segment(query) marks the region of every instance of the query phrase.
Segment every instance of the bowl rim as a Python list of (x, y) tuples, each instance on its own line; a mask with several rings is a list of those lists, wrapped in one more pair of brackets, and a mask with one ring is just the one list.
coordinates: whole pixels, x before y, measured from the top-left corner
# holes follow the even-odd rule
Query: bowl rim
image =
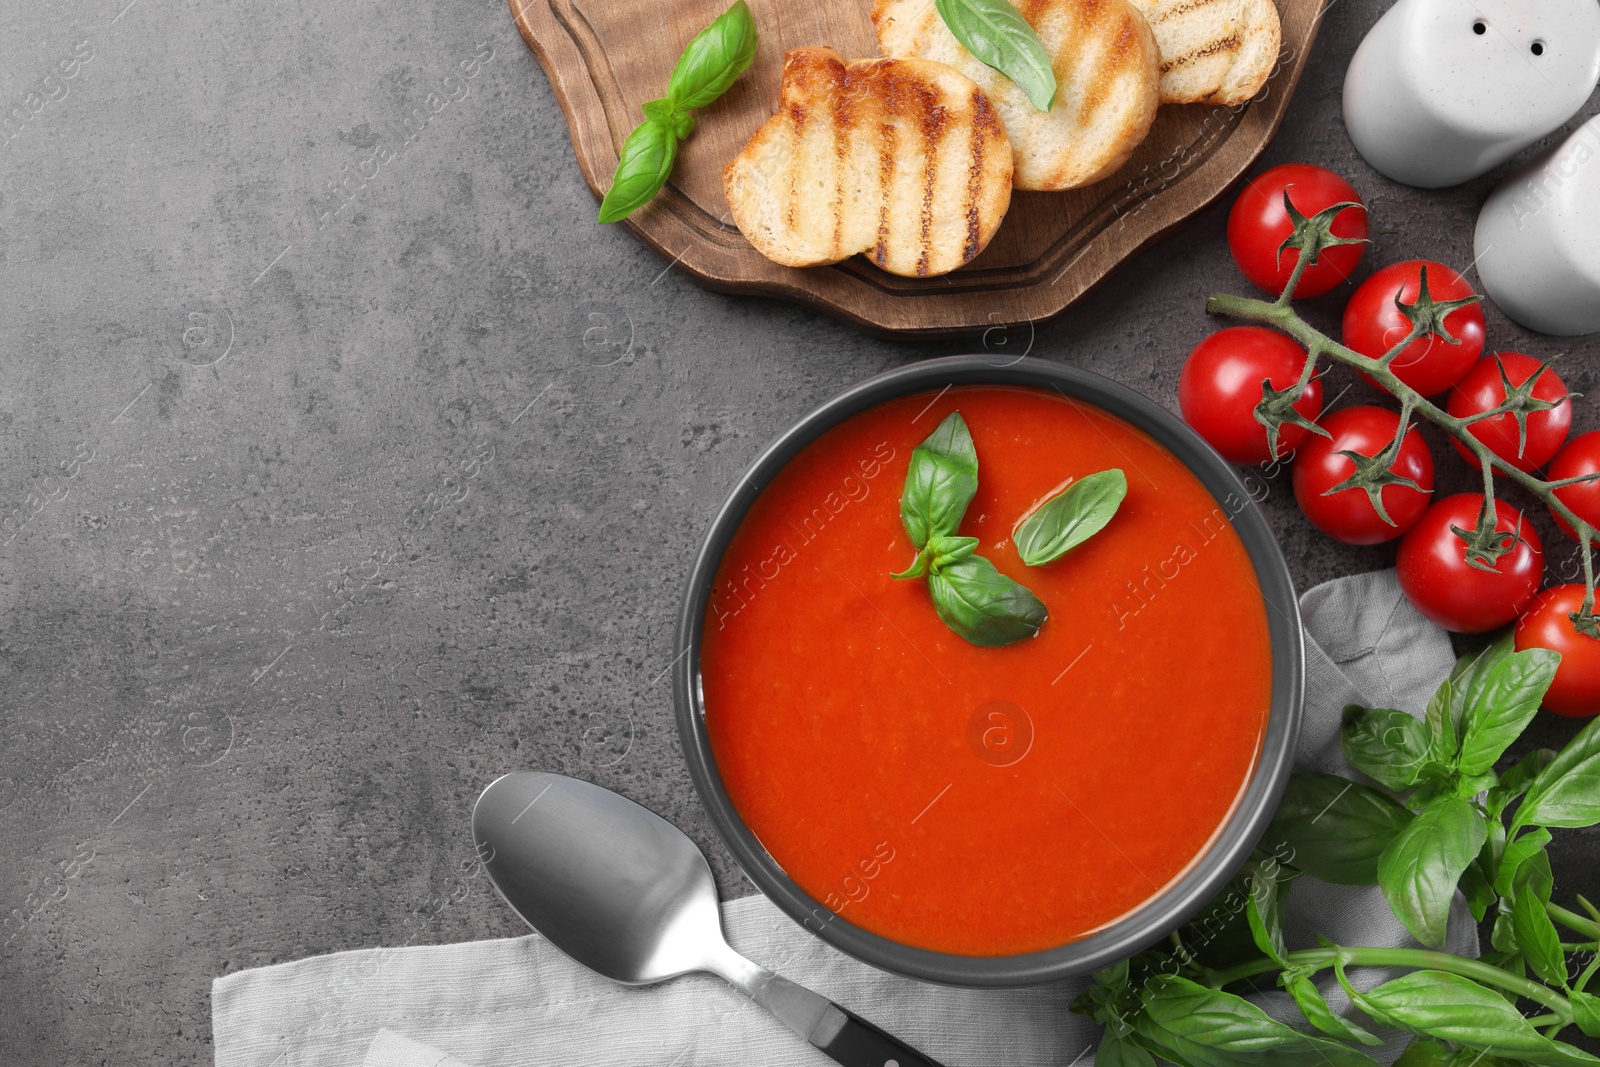
[[(722, 503), (696, 555), (683, 596), (676, 628), (673, 691), (677, 729), (689, 774), (719, 836), (756, 887), (790, 917), (834, 947), (866, 963), (911, 978), (948, 985), (995, 987), (1040, 984), (1089, 973), (1148, 947), (1182, 925), (1214, 897), (1240, 867), (1270, 822), (1290, 772), (1303, 711), (1304, 653), (1297, 598), (1285, 560), (1263, 512), (1232, 466), (1173, 414), (1131, 388), (1094, 373), (1046, 359), (965, 355), (919, 361), (869, 377), (814, 408), (762, 451)], [(1268, 723), (1249, 783), (1227, 823), (1184, 875), (1131, 914), (1086, 938), (1040, 952), (994, 957), (963, 956), (914, 947), (868, 931), (829, 911), (793, 882), (744, 823), (723, 786), (705, 728), (699, 664), (705, 614), (718, 564), (746, 512), (774, 475), (820, 435), (843, 420), (895, 397), (957, 385), (1008, 385), (1049, 389), (1093, 404), (1143, 430), (1182, 461), (1223, 507), (1252, 560), (1267, 608), (1273, 675)]]

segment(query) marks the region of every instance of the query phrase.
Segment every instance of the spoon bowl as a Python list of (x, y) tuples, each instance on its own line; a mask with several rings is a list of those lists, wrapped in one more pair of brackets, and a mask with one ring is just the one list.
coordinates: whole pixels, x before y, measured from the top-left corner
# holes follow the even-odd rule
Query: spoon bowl
[(703, 855), (685, 834), (651, 811), (611, 791), (577, 779), (545, 772), (519, 772), (502, 776), (486, 788), (474, 808), (471, 827), (478, 854), (498, 893), (528, 924), (575, 961), (620, 984), (649, 985), (689, 972), (706, 971), (725, 977), (801, 1037), (845, 1067), (939, 1067), (935, 1062), (868, 1022), (811, 991), (743, 958), (724, 941), (714, 880)]
[(497, 890), (521, 917), (564, 953), (611, 980), (628, 985), (646, 985), (710, 967), (714, 960), (705, 947), (722, 941), (715, 886), (705, 857), (679, 829), (618, 794), (583, 781), (554, 774), (530, 772), (505, 775), (486, 788), (473, 812), (473, 835)]

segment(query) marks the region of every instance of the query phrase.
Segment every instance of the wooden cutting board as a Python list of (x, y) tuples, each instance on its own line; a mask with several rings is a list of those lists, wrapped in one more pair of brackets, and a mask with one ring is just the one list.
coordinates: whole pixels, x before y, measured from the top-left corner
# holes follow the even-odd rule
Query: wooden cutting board
[[(1090, 187), (1061, 193), (1017, 192), (996, 238), (970, 265), (945, 276), (918, 280), (884, 273), (859, 256), (828, 267), (797, 269), (774, 264), (757, 253), (731, 222), (721, 180), (722, 168), (775, 109), (784, 53), (797, 46), (831, 45), (847, 58), (878, 55), (866, 0), (749, 0), (758, 30), (758, 52), (749, 70), (720, 101), (697, 114), (697, 130), (681, 149), (671, 182), (654, 200), (622, 223), (669, 261), (713, 290), (784, 298), (808, 304), (879, 334), (945, 335), (1045, 319), (1062, 311), (1122, 261), (1222, 194), (1256, 158), (1278, 126), (1315, 36), (1325, 0), (1278, 0), (1284, 31), (1279, 66), (1256, 99), (1236, 109), (1203, 105), (1162, 106), (1149, 138), (1117, 174)], [(548, 74), (569, 125), (579, 167), (597, 198), (608, 187), (625, 137), (641, 119), (640, 103), (661, 96), (677, 58), (688, 41), (727, 7), (730, 0), (508, 0), (519, 29)]]

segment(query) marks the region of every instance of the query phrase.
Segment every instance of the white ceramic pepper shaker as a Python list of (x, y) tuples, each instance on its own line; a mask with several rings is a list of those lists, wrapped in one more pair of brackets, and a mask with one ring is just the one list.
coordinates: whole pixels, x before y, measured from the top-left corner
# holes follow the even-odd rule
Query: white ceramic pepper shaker
[(1351, 59), (1343, 89), (1343, 118), (1355, 147), (1374, 168), (1396, 181), (1426, 189), (1456, 185), (1484, 173), (1565, 123), (1582, 107), (1600, 79), (1600, 4), (1595, 0), (1398, 0), (1372, 28)]
[(1492, 193), (1479, 216), (1474, 239), (1478, 274), (1488, 296), (1514, 320), (1528, 328), (1547, 334), (1570, 336), (1600, 332), (1600, 119), (1598, 115), (1576, 130), (1564, 143), (1514, 173)]

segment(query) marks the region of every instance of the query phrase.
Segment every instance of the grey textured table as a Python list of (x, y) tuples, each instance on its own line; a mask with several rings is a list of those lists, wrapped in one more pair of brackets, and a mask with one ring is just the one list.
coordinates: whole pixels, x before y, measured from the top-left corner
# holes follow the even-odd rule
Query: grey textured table
[[(903, 361), (981, 347), (1058, 359), (1120, 379), (1172, 407), (1183, 354), (1212, 327), (1201, 310), (1209, 291), (1243, 288), (1223, 243), (1225, 205), (1204, 212), (1055, 321), (963, 341), (909, 345), (873, 339), (800, 308), (703, 292), (617, 228), (598, 228), (549, 87), (499, 1), (233, 5), (186, 0), (9, 1), (0, 11), (0, 89), (27, 113), (0, 132), (0, 691), (0, 1061), (10, 1064), (210, 1063), (209, 980), (224, 972), (339, 949), (516, 934), (517, 924), (474, 871), (466, 817), (481, 786), (506, 769), (542, 766), (612, 785), (678, 822), (709, 852), (726, 896), (752, 892), (715, 841), (679, 762), (664, 672), (682, 576), (714, 507), (764, 444), (813, 405), (856, 380)], [(1385, 5), (1379, 0), (1335, 0), (1285, 126), (1263, 162), (1310, 160), (1341, 170), (1369, 197), (1376, 232), (1364, 269), (1414, 255), (1467, 264), (1475, 209), (1499, 175), (1437, 194), (1384, 182), (1354, 155), (1339, 123), (1338, 92), (1348, 54)], [(1390, 549), (1344, 550), (1309, 529), (1280, 476), (1264, 500), (1300, 584), (1390, 564)], [(1561, 343), (1526, 335), (1489, 308), (1493, 346), (1569, 354), (1562, 368), (1574, 389), (1596, 388), (1600, 339)], [(1593, 888), (1600, 840), (1569, 831), (1555, 845), (1558, 885)], [(1573, 566), (1571, 545), (1544, 525), (1557, 569)], [(1580, 406), (1579, 429), (1600, 427), (1600, 402)], [(1446, 486), (1469, 487), (1462, 465), (1444, 460)], [(1573, 726), (1545, 718), (1536, 732), (1559, 741)], [(1311, 314), (1333, 325), (1338, 303), (1322, 300)]]

